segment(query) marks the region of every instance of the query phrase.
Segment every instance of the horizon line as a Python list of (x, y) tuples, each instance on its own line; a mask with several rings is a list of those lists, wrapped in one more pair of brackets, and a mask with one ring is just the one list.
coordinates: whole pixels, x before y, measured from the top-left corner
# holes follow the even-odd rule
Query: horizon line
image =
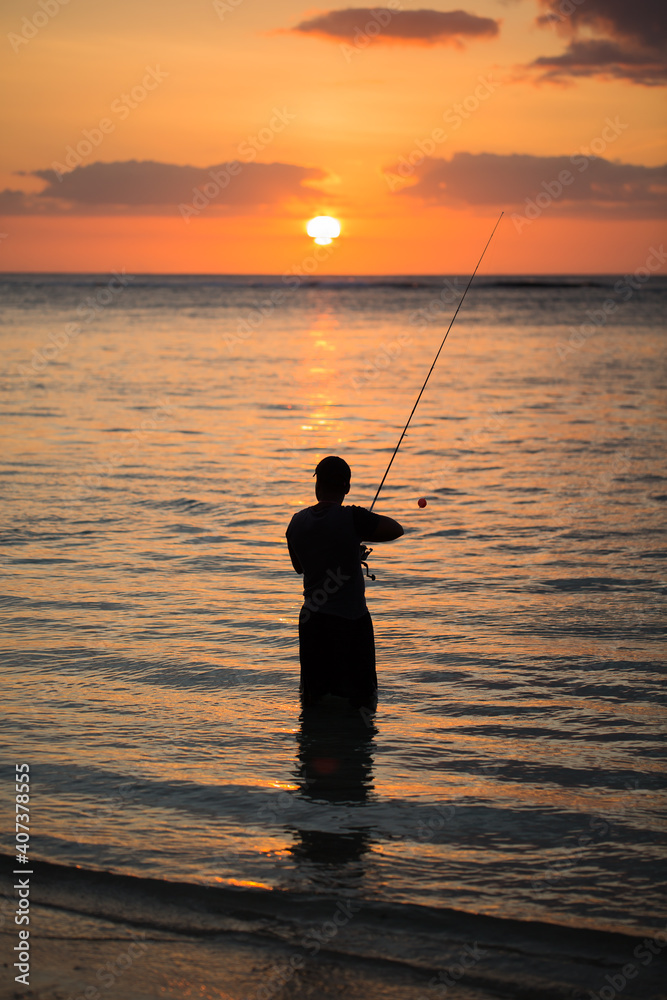
[[(336, 273), (304, 275), (295, 275), (291, 272), (231, 272), (167, 271), (131, 271), (135, 276), (152, 277), (266, 277), (274, 278), (302, 277), (304, 281), (334, 278), (362, 278), (403, 277), (407, 278), (448, 276), (452, 275), (461, 276), (470, 272), (446, 271), (422, 272), (386, 272)], [(477, 275), (476, 277), (579, 277), (624, 276), (625, 271), (513, 271), (511, 272), (491, 272)], [(104, 275), (114, 273), (114, 269), (89, 271), (85, 270), (58, 271), (44, 270), (0, 270), (0, 276), (39, 275), (62, 276)], [(667, 276), (667, 270), (663, 272), (656, 271), (653, 276)]]

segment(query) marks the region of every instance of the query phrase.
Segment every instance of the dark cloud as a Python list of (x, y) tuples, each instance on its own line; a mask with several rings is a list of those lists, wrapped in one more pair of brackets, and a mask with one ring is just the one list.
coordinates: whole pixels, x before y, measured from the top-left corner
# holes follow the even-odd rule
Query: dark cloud
[(5, 189), (0, 192), (0, 216), (19, 215), (27, 214), (29, 212), (27, 197), (24, 192), (17, 190)]
[(569, 31), (576, 31), (585, 27), (599, 35), (622, 39), (627, 39), (648, 47), (662, 47), (667, 40), (667, 23), (664, 0), (643, 0), (633, 3), (628, 0), (537, 0), (546, 13), (538, 19), (538, 23), (554, 22)]
[(306, 184), (325, 178), (324, 170), (283, 163), (266, 164), (247, 162), (223, 163), (204, 168), (149, 161), (130, 161), (106, 163), (98, 162), (78, 167), (64, 174), (54, 169), (35, 170), (29, 174), (47, 183), (39, 195), (7, 190), (0, 192), (0, 214), (171, 214), (178, 211), (180, 205), (196, 203), (203, 207), (218, 206), (228, 212), (239, 210), (243, 212), (277, 204), (293, 197), (312, 198), (317, 193)]
[(598, 157), (580, 155), (545, 157), (517, 154), (504, 155), (487, 153), (477, 154), (458, 152), (450, 160), (426, 159), (413, 171), (418, 183), (402, 189), (400, 195), (421, 198), (424, 202), (463, 208), (472, 206), (504, 208), (508, 211), (525, 208), (527, 201), (550, 195), (549, 211), (561, 215), (593, 216), (602, 214), (609, 217), (637, 218), (667, 215), (667, 165), (652, 167), (614, 162)]
[(479, 17), (461, 10), (446, 12), (423, 9), (412, 11), (381, 8), (351, 8), (330, 11), (299, 23), (291, 31), (319, 36), (352, 44), (372, 41), (399, 42), (411, 44), (453, 44), (461, 47), (463, 38), (490, 38), (499, 35), (499, 22), (491, 18)]
[(569, 43), (563, 55), (552, 57), (540, 57), (531, 64), (531, 68), (540, 72), (540, 79), (559, 82), (578, 77), (595, 77), (603, 79), (623, 79), (646, 86), (666, 85), (667, 81), (667, 62), (666, 58), (667, 22), (663, 0), (642, 0), (633, 4), (626, 0), (537, 0), (543, 12), (537, 19), (538, 25), (554, 27), (562, 36), (569, 38)]
[(600, 77), (608, 79), (622, 79), (646, 86), (666, 85), (667, 81), (667, 65), (658, 57), (657, 53), (650, 53), (645, 50), (635, 50), (625, 49), (615, 42), (602, 40), (572, 41), (563, 55), (555, 57), (541, 57), (533, 61), (531, 67), (541, 71), (541, 80), (559, 82), (576, 77)]

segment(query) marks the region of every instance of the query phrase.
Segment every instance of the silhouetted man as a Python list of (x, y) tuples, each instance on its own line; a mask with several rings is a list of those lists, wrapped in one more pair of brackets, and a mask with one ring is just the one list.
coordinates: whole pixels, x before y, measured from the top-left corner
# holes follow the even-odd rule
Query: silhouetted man
[(365, 589), (361, 560), (365, 554), (363, 543), (391, 541), (403, 535), (403, 528), (397, 521), (357, 506), (343, 506), (343, 499), (350, 490), (351, 470), (344, 460), (334, 455), (320, 461), (315, 471), (317, 504), (300, 511), (293, 516), (286, 533), (291, 560), (296, 572), (304, 575), (304, 604), (300, 611), (299, 628), (302, 697), (304, 705), (311, 705), (327, 693), (348, 698), (354, 707), (375, 707), (377, 686), (373, 625), (365, 600)]

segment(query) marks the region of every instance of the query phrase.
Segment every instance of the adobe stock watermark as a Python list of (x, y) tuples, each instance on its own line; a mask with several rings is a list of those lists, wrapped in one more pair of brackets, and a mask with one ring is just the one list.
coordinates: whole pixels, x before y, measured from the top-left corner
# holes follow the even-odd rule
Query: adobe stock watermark
[[(83, 129), (81, 133), (82, 137), (74, 146), (68, 145), (65, 150), (64, 164), (54, 160), (51, 165), (61, 183), (63, 176), (81, 164), (104, 140), (105, 136), (114, 132), (117, 126), (111, 117), (103, 117), (94, 127)], [(130, 92), (124, 92), (110, 104), (110, 112), (123, 121), (145, 100), (149, 93), (155, 90), (170, 74), (160, 69), (159, 65), (154, 68), (147, 66), (145, 75), (140, 83), (131, 88)]]
[(217, 0), (213, 0), (212, 5), (220, 20), (223, 21), (226, 14), (231, 13), (240, 6), (245, 0)]
[(305, 599), (300, 614), (300, 624), (306, 623), (311, 618), (311, 612), (317, 612), (328, 602), (329, 598), (339, 592), (345, 584), (352, 578), (343, 573), (339, 566), (335, 571), (328, 568), (321, 587), (316, 589)]
[(560, 0), (556, 8), (554, 4), (545, 15), (538, 19), (540, 25), (547, 25), (554, 27), (566, 21), (586, 0)]
[(399, 334), (390, 341), (384, 342), (377, 353), (363, 365), (362, 369), (348, 381), (350, 386), (358, 392), (392, 366), (405, 349), (414, 341), (415, 332), (420, 334), (426, 330), (429, 324), (440, 318), (451, 305), (459, 299), (461, 292), (458, 286), (459, 279), (444, 278), (439, 292), (430, 299), (428, 304), (410, 314), (409, 323), (414, 332), (408, 331)]
[(307, 951), (306, 955), (293, 955), (282, 964), (276, 964), (263, 982), (246, 1000), (271, 1000), (281, 994), (286, 984), (299, 975), (309, 960), (315, 957), (320, 951), (323, 945), (328, 945), (335, 939), (342, 927), (346, 926), (361, 909), (361, 904), (349, 897), (338, 900), (330, 920), (325, 921), (318, 927), (309, 929), (298, 946)]
[(67, 324), (64, 332), (48, 335), (48, 342), (42, 345), (40, 350), (33, 349), (30, 365), (18, 365), (16, 371), (20, 376), (29, 377), (39, 374), (79, 337), (83, 330), (83, 325), (97, 317), (131, 281), (135, 280), (135, 275), (126, 275), (124, 267), (119, 274), (115, 272), (104, 288), (98, 290), (94, 295), (87, 296), (77, 307), (76, 312), (83, 322)]
[(659, 248), (651, 247), (644, 263), (631, 274), (627, 274), (615, 282), (613, 289), (616, 298), (607, 297), (600, 308), (587, 310), (585, 314), (589, 322), (583, 323), (578, 327), (570, 327), (571, 334), (567, 341), (559, 341), (555, 348), (561, 361), (580, 350), (606, 323), (609, 318), (616, 312), (620, 304), (627, 302), (650, 278), (652, 274), (658, 271), (667, 259), (662, 243)]
[(563, 529), (570, 529), (576, 517), (580, 516), (589, 520), (593, 501), (598, 501), (607, 493), (614, 489), (614, 484), (618, 477), (627, 474), (632, 466), (632, 452), (625, 450), (614, 455), (611, 462), (590, 483), (587, 489), (576, 499), (559, 510), (559, 516), (556, 521), (556, 525)]
[(308, 446), (305, 433), (299, 442), (294, 436), (291, 440), (285, 439), (280, 450), (281, 454), (275, 453), (270, 456), (270, 472), (248, 482), (247, 494), (259, 497), (269, 497), (282, 479), (292, 485), (296, 480), (301, 481), (305, 475), (310, 476), (313, 471), (304, 466), (304, 453)]
[(210, 170), (208, 176), (212, 179), (206, 183), (194, 186), (192, 202), (188, 204), (182, 203), (177, 206), (183, 220), (188, 224), (191, 217), (197, 217), (229, 184), (232, 178), (241, 173), (244, 165), (253, 162), (259, 153), (265, 149), (297, 116), (291, 113), (285, 108), (280, 109), (274, 107), (272, 119), (254, 135), (249, 136), (237, 145), (237, 151), (239, 158), (225, 163), (220, 170)]
[[(125, 773), (124, 780), (116, 785), (117, 792), (108, 796), (86, 816), (87, 830), (94, 829), (117, 816), (122, 809), (138, 797), (140, 787), (139, 783), (146, 775), (132, 768), (128, 768)], [(73, 843), (81, 843), (81, 841), (73, 837)]]
[(579, 151), (570, 156), (570, 163), (578, 170), (576, 174), (568, 169), (561, 170), (556, 178), (541, 181), (542, 191), (538, 192), (533, 199), (525, 198), (524, 214), (512, 213), (511, 218), (518, 233), (541, 216), (543, 212), (564, 195), (567, 189), (576, 181), (577, 177), (587, 170), (591, 163), (602, 155), (610, 144), (614, 142), (629, 126), (617, 117), (613, 120), (608, 117), (600, 135), (591, 140), (589, 147), (581, 147)]
[(148, 950), (145, 932), (130, 931), (131, 943), (119, 952), (113, 960), (106, 962), (96, 970), (95, 983), (90, 983), (79, 993), (68, 995), (67, 1000), (103, 1000), (105, 992), (112, 988), (129, 968), (133, 966), (138, 959), (145, 957)]
[(583, 994), (580, 990), (576, 995), (577, 1000), (614, 1000), (625, 988), (629, 982), (640, 976), (642, 971), (641, 966), (646, 967), (650, 965), (656, 956), (660, 954), (667, 945), (667, 926), (665, 928), (654, 933), (652, 938), (646, 937), (633, 950), (632, 955), (640, 965), (630, 962), (624, 964), (618, 973), (604, 975), (605, 984), (598, 991), (588, 990)]
[[(80, 492), (101, 487), (104, 479), (113, 476), (118, 468), (136, 458), (140, 452), (150, 432), (157, 430), (165, 420), (173, 414), (173, 407), (163, 400), (158, 400), (155, 405), (150, 416), (143, 419), (139, 427), (124, 435), (118, 443), (114, 451), (110, 452), (105, 461), (96, 463), (83, 475), (76, 475), (73, 479), (73, 483)], [(72, 480), (68, 486), (71, 497), (75, 499), (72, 493)]]
[[(437, 147), (448, 140), (450, 134), (440, 127), (435, 127), (429, 135), (421, 139), (415, 139), (415, 145), (408, 155), (399, 157), (395, 172), (383, 171), (383, 175), (391, 191), (395, 190), (411, 177), (426, 158), (434, 155)], [(495, 93), (502, 84), (490, 75), (484, 77), (480, 75), (476, 89), (461, 101), (447, 108), (442, 115), (443, 120), (454, 132), (477, 111), (482, 103)]]
[(238, 320), (236, 333), (227, 333), (224, 338), (228, 351), (249, 339), (255, 331), (256, 332), (266, 319), (281, 304), (285, 301), (286, 296), (294, 293), (310, 275), (316, 272), (321, 264), (327, 261), (335, 250), (335, 242), (330, 244), (323, 246), (315, 246), (312, 252), (302, 259), (300, 263), (291, 266), (282, 276), (282, 281), (285, 287), (271, 290), (264, 298), (256, 300), (251, 311)]
[(458, 957), (458, 961), (452, 964), (445, 969), (440, 971), (437, 976), (431, 978), (428, 984), (431, 993), (421, 995), (417, 1000), (433, 1000), (435, 994), (438, 998), (446, 997), (451, 989), (455, 988), (457, 984), (461, 981), (469, 970), (480, 962), (488, 954), (488, 950), (482, 949), (476, 941), (471, 944), (465, 944)]
[[(486, 443), (490, 434), (497, 432), (506, 425), (508, 418), (507, 414), (493, 407), (488, 409), (482, 423), (474, 430), (469, 431), (456, 441), (454, 447), (459, 448), (463, 447), (475, 449)], [(446, 487), (451, 482), (459, 469), (453, 460), (441, 465), (436, 476), (425, 484), (422, 492), (433, 492)]]
[[(590, 833), (583, 833), (577, 836), (576, 843), (568, 847), (572, 855), (579, 850), (596, 846), (608, 836), (613, 827), (614, 822), (618, 823), (621, 817), (633, 812), (633, 805), (625, 805), (622, 810), (616, 809), (613, 816), (595, 815), (589, 818), (589, 827)], [(532, 879), (531, 888), (539, 890), (543, 887), (551, 889), (556, 882), (574, 871), (576, 863), (576, 857), (574, 861), (568, 860), (553, 863), (546, 871), (543, 877)], [(624, 784), (625, 791), (635, 792), (640, 789), (637, 780)]]
[(347, 64), (351, 63), (353, 56), (367, 48), (375, 38), (377, 38), (392, 20), (396, 12), (403, 9), (399, 0), (387, 0), (386, 6), (372, 9), (372, 15), (363, 27), (355, 27), (352, 45), (341, 42), (339, 46)]
[[(417, 825), (416, 838), (423, 843), (432, 841), (439, 833), (453, 821), (456, 815), (456, 806), (461, 805), (464, 795), (460, 794), (445, 804), (437, 803), (430, 805), (427, 815), (429, 817), (427, 821), (421, 814)], [(498, 763), (485, 765), (478, 769), (485, 778), (492, 778), (496, 776), (503, 766), (503, 761)]]
[(383, 343), (378, 352), (372, 359), (365, 363), (361, 372), (350, 379), (350, 386), (359, 392), (371, 382), (378, 378), (380, 374), (390, 368), (402, 353), (404, 349), (414, 341), (414, 333), (406, 332), (400, 334), (391, 340)]
[(10, 45), (15, 53), (19, 52), (22, 45), (28, 44), (59, 12), (62, 7), (68, 4), (71, 0), (38, 0), (38, 8), (30, 17), (24, 16), (22, 20), (20, 33), (9, 32), (7, 37)]
[[(576, 869), (577, 859), (570, 856), (567, 860), (552, 862), (541, 875), (533, 879), (531, 883), (531, 888), (538, 893), (551, 890), (559, 880), (573, 873)], [(610, 825), (603, 817), (593, 816), (589, 821), (590, 834), (582, 834), (578, 836), (576, 845), (571, 850), (582, 849), (601, 842), (609, 833)]]
[(443, 278), (441, 283), (442, 287), (438, 294), (429, 299), (428, 305), (421, 307), (411, 314), (409, 322), (411, 326), (417, 327), (416, 333), (423, 333), (430, 324), (441, 318), (443, 312), (448, 311), (451, 306), (461, 298), (462, 291), (459, 285), (460, 278)]

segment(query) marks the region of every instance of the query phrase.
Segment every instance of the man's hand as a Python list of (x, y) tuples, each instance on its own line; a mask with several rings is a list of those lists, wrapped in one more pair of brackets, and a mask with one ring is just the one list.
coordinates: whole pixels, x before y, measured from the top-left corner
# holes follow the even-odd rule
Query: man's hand
[(360, 545), (360, 561), (362, 562), (366, 561), (369, 555), (372, 551), (372, 549), (367, 547), (363, 541)]

